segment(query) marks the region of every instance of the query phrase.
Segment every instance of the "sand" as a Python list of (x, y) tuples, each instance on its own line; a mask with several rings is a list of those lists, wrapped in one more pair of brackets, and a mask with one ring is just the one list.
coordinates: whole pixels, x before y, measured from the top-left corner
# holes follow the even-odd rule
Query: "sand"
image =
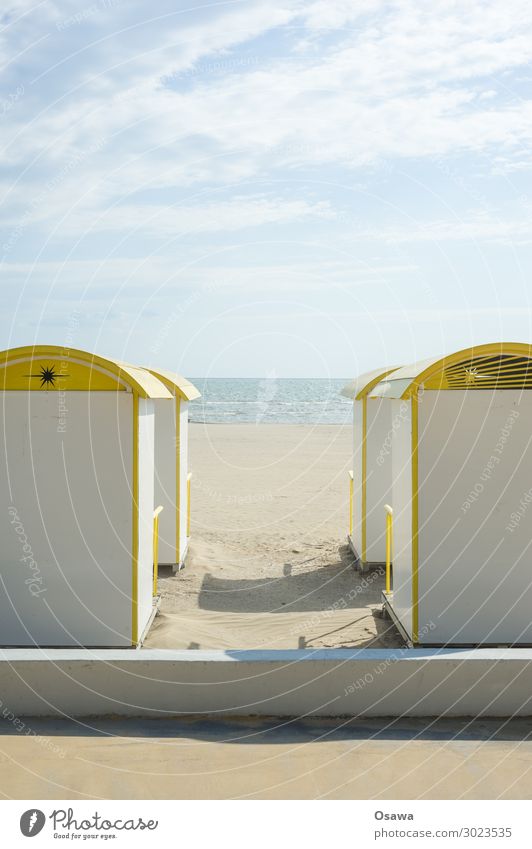
[(388, 647), (402, 644), (394, 627), (380, 617), (383, 574), (376, 571), (363, 577), (353, 569), (353, 557), (345, 542), (348, 525), (348, 470), (351, 465), (352, 426), (253, 425), (190, 424), (190, 466), (193, 472), (192, 497), (192, 539), (186, 569), (176, 575), (162, 567), (160, 574), (161, 610), (144, 645), (151, 648), (319, 648)]

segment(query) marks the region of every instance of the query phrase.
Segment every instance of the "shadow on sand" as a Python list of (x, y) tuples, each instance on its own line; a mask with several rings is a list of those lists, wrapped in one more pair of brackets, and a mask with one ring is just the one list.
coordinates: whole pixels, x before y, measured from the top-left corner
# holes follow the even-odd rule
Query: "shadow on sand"
[(274, 578), (244, 579), (227, 579), (208, 574), (204, 576), (197, 603), (201, 609), (220, 612), (259, 613), (270, 613), (357, 609), (373, 604), (379, 604), (381, 592), (384, 586), (384, 570), (376, 570), (363, 576), (353, 568), (354, 558), (347, 545), (338, 550), (338, 562), (308, 571), (299, 571), (302, 565), (285, 564), (282, 577)]
[[(238, 718), (219, 719), (199, 716), (188, 718), (123, 718), (51, 719), (35, 718), (25, 720), (32, 731), (43, 738), (60, 737), (87, 737), (112, 738), (118, 742), (125, 739), (154, 739), (163, 741), (196, 740), (232, 745), (319, 743), (321, 741), (342, 740), (363, 741), (373, 740), (386, 741), (499, 741), (524, 741), (532, 737), (532, 721), (528, 719), (446, 719), (432, 718), (348, 719)], [(3, 720), (0, 724), (0, 736), (21, 736), (11, 723)]]

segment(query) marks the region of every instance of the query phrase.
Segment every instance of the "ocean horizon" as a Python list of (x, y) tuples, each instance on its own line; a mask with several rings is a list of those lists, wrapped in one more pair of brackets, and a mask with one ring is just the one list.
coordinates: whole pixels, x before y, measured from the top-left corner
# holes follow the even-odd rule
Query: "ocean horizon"
[(351, 420), (352, 403), (340, 394), (342, 388), (348, 382), (348, 378), (287, 378), (265, 377), (261, 378), (190, 378), (203, 396), (190, 404), (189, 421), (199, 423), (233, 423), (323, 424), (343, 424)]

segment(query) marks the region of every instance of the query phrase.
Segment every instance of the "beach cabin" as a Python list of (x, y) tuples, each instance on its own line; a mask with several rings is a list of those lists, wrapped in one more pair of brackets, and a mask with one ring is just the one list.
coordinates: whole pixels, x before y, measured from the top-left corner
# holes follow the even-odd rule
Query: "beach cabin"
[(354, 437), (353, 468), (350, 472), (349, 527), (348, 542), (362, 571), (384, 563), (386, 555), (386, 536), (384, 528), (384, 506), (391, 499), (392, 477), (392, 449), (394, 429), (389, 402), (380, 398), (371, 398), (371, 392), (375, 386), (394, 370), (381, 368), (362, 374), (342, 389), (342, 395), (353, 400), (353, 431)]
[(155, 420), (155, 504), (164, 507), (158, 518), (158, 564), (172, 565), (175, 572), (184, 566), (190, 534), (190, 493), (191, 475), (188, 470), (188, 420), (189, 402), (200, 397), (200, 393), (191, 383), (181, 376), (162, 369), (150, 369), (150, 373), (163, 383), (171, 395), (171, 401), (159, 399), (154, 402)]
[(0, 646), (73, 646), (122, 647), (139, 645), (153, 615), (154, 402), (173, 399), (168, 389), (149, 372), (83, 351), (51, 346), (14, 348), (0, 353), (0, 389), (2, 405), (0, 471)]
[(532, 346), (516, 343), (497, 343), (478, 346), (393, 371), (371, 391), (374, 397), (389, 401), (394, 416), (401, 412), (401, 425), (394, 436), (393, 465), (393, 585), (384, 599), (385, 607), (408, 642), (414, 645), (532, 645), (532, 513), (525, 515), (532, 500)]

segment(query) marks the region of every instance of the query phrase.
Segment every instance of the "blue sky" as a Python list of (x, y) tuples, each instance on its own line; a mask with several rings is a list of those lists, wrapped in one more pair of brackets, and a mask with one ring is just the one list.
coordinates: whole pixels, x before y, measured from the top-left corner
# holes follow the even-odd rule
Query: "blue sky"
[(99, 1), (92, 2), (5, 2), (0, 22), (1, 99), (0, 112), (2, 219), (0, 246), (4, 300), (0, 328), (4, 347), (41, 342), (84, 348), (143, 364), (167, 366), (192, 376), (348, 376), (376, 366), (403, 363), (489, 340), (531, 341), (532, 195), (532, 6), (523, 0), (419, 3), (409, 0), (284, 0), (204, 3)]

